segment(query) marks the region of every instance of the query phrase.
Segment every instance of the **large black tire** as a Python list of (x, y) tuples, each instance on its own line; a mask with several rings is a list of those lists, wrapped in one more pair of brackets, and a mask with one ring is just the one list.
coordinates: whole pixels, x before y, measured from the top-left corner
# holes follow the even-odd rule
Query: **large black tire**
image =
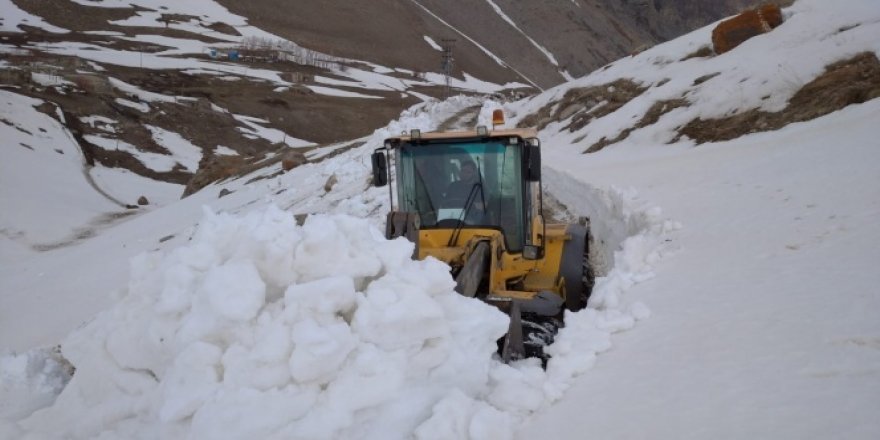
[(565, 284), (565, 300), (566, 308), (571, 311), (577, 311), (586, 307), (594, 282), (594, 274), (589, 259), (589, 235), (588, 222), (584, 225), (578, 224), (569, 225), (565, 232), (572, 238), (564, 244), (560, 272)]
[(585, 249), (582, 261), (582, 273), (583, 297), (583, 307), (587, 306), (590, 297), (595, 283), (595, 275), (589, 254), (589, 245), (590, 241), (588, 236), (587, 241), (587, 246)]

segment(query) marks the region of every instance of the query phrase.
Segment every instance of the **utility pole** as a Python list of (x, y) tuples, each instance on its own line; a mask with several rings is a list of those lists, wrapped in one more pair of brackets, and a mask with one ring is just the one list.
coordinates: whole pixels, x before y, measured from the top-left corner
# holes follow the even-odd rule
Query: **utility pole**
[(445, 38), (441, 39), (442, 55), (442, 62), (441, 67), (443, 71), (445, 80), (445, 86), (443, 96), (444, 99), (448, 98), (450, 93), (450, 77), (452, 73), (452, 68), (454, 61), (452, 54), (453, 47), (456, 40), (454, 39)]

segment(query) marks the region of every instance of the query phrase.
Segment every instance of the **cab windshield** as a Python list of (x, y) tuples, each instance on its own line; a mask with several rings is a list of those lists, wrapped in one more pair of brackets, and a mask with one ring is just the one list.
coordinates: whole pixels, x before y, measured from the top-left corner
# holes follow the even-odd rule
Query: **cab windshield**
[(412, 212), (419, 212), (422, 229), (453, 228), (462, 221), (465, 227), (491, 227), (501, 229), (508, 249), (512, 251), (520, 251), (524, 241), (523, 181), (521, 177), (521, 144), (517, 142), (509, 145), (495, 138), (487, 142), (455, 143), (430, 143), (422, 145), (404, 144), (400, 150), (397, 185), (402, 210)]

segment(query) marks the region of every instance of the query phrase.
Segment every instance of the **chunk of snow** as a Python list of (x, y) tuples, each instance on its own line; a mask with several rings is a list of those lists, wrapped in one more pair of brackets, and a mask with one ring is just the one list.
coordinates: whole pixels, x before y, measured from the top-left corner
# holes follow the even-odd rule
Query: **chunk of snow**
[(213, 155), (224, 156), (236, 156), (240, 154), (238, 152), (228, 147), (221, 145), (217, 145), (213, 151)]
[(139, 101), (154, 102), (176, 103), (180, 101), (195, 101), (197, 98), (185, 97), (179, 97), (166, 95), (147, 91), (136, 86), (117, 79), (112, 77), (108, 77), (108, 80), (113, 87), (129, 96), (133, 96), (137, 97)]
[(378, 96), (369, 95), (332, 88), (319, 86), (307, 85), (306, 87), (316, 93), (324, 95), (341, 97), (354, 98), (379, 99), (384, 99)]
[(439, 45), (430, 37), (426, 35), (422, 37), (424, 38), (424, 39), (429, 45), (432, 48), (437, 51), (441, 51), (444, 49)]
[(196, 171), (203, 155), (201, 148), (194, 145), (177, 133), (169, 131), (159, 127), (150, 125), (144, 125), (151, 133), (154, 140), (160, 145), (164, 147), (171, 152), (171, 156), (179, 163), (192, 173)]
[(120, 98), (116, 98), (115, 102), (119, 104), (139, 111), (143, 113), (148, 113), (150, 109), (149, 105), (147, 103), (135, 102), (126, 99)]
[(118, 139), (114, 139), (96, 135), (86, 135), (82, 137), (92, 144), (109, 151), (123, 151), (130, 154), (150, 169), (159, 172), (165, 172), (170, 171), (177, 165), (177, 161), (171, 156), (157, 153), (143, 151), (133, 145)]
[(35, 72), (31, 72), (31, 77), (32, 81), (40, 85), (45, 86), (60, 86), (64, 85), (68, 86), (72, 86), (75, 84), (62, 78), (60, 75), (52, 75), (43, 73)]

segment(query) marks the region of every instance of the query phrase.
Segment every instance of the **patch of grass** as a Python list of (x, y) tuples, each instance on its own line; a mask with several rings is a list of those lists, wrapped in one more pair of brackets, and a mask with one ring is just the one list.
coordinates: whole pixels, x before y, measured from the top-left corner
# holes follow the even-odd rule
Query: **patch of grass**
[(719, 73), (721, 72), (716, 72), (710, 74), (704, 75), (695, 79), (692, 85), (696, 86), (705, 82), (721, 74)]
[(696, 58), (702, 58), (711, 57), (715, 55), (715, 53), (711, 46), (707, 45), (701, 47), (695, 51), (687, 55), (678, 61), (685, 61), (689, 59)]

